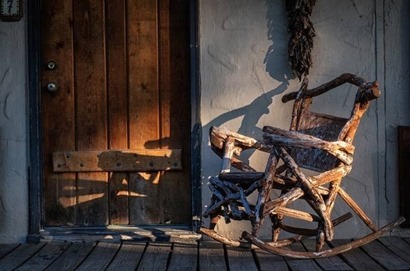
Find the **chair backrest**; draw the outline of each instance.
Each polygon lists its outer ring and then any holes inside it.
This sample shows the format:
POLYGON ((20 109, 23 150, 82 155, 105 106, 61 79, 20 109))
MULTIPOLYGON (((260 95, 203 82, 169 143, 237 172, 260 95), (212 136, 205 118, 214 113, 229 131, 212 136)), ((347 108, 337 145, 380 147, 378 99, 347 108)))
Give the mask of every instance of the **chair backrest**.
MULTIPOLYGON (((362 117, 368 108, 370 101, 377 98, 380 94, 377 82, 367 82, 361 78, 351 74, 343 74, 335 79, 314 89, 307 90, 308 82, 306 77, 302 83, 302 86, 298 92, 288 94, 282 100, 286 102, 292 99, 295 99, 292 115, 290 130, 295 131, 309 135, 328 141, 333 141, 340 140, 352 144, 355 135, 359 124, 362 117), (320 95, 347 82, 359 86, 350 116, 350 118, 346 118, 316 113, 309 110, 313 97, 320 95)), ((291 155, 295 160, 299 166, 305 168, 321 172, 329 170, 339 165, 341 161, 332 155, 324 151, 317 149, 302 149, 296 148, 291 151, 291 155)))

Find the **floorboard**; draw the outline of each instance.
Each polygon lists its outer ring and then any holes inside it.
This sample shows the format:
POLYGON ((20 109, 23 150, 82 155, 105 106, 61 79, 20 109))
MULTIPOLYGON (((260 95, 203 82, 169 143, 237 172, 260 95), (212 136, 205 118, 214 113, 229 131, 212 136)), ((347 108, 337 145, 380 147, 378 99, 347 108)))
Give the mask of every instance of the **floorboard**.
POLYGON ((78 271, 98 271, 103 270, 108 267, 108 266, 117 253, 120 246, 120 243, 99 242, 95 247, 80 265, 75 269, 78 271))
POLYGON ((410 244, 410 237, 406 237, 402 238, 403 240, 409 244, 410 244))
MULTIPOLYGON (((315 259, 315 262, 324 270, 330 270, 334 271, 339 270, 353 270, 353 268, 351 267, 338 256, 333 256, 331 257, 315 259)), ((302 242, 304 247, 308 251, 315 251, 316 249, 316 241, 312 239, 308 239, 310 240, 305 240, 302 242)), ((322 249, 322 250, 326 250, 330 247, 325 244, 322 249)))
POLYGON ((106 270, 107 271, 114 271, 119 270, 123 271, 132 270, 136 270, 137 267, 141 259, 145 249, 146 245, 145 243, 137 243, 133 244, 127 243, 123 243, 120 248, 120 249, 114 259, 110 264, 106 270))
POLYGON ((5 244, 0 246, 0 259, 1 259, 11 252, 19 246, 21 245, 19 244, 5 244))
MULTIPOLYGON (((313 271, 317 270, 320 271, 322 270, 314 260, 308 259, 303 259, 285 258, 290 268, 290 270, 295 271, 304 271, 308 270, 313 271)), ((295 243, 291 245, 292 249, 292 250, 301 251, 305 251, 305 250, 301 243, 295 243)))
POLYGON ((17 248, 0 260, 0 270, 8 271, 11 270, 15 269, 22 265, 29 259, 33 256, 47 244, 45 243, 40 243, 38 244, 23 244, 17 248))
POLYGON ((400 237, 394 236, 390 236, 392 237, 383 237, 378 240, 382 243, 382 244, 401 258, 406 261, 410 263, 410 244, 406 242, 402 239, 400 237))
MULTIPOLYGON (((351 266, 354 270, 365 271, 371 270, 372 271, 380 271, 385 270, 377 263, 363 251, 359 248, 355 249, 351 250, 342 254, 343 255, 339 255, 345 262, 351 266)), ((349 240, 333 240, 331 243, 335 246, 339 246, 345 244, 349 242, 349 240)))
POLYGON ((272 254, 262 250, 255 250, 254 252, 256 257, 258 266, 261 271, 269 271, 273 270, 280 271, 288 271, 289 269, 287 264, 284 258, 280 256, 272 254))
POLYGON ((173 244, 172 251, 172 255, 167 271, 187 271, 196 270, 197 265, 198 261, 198 244, 185 244, 177 243, 173 244))
POLYGON ((362 246, 362 248, 366 253, 387 270, 410 270, 410 263, 408 263, 388 249, 379 242, 375 241, 362 246))
POLYGON ((60 256, 60 257, 53 262, 46 270, 49 271, 68 271, 73 270, 83 262, 84 260, 94 248, 95 244, 94 242, 83 243, 75 242, 70 245, 60 256))
POLYGON ((231 248, 227 248, 227 252, 228 264, 229 270, 235 270, 242 271, 240 270, 251 271, 257 271, 258 269, 256 264, 251 250, 241 249, 231 248))
POLYGON ((216 243, 210 242, 212 243, 201 243, 199 253, 199 270, 202 271, 219 271, 228 270, 226 264, 224 254, 225 256, 224 249, 224 248, 222 244, 216 243))
POLYGON ((171 243, 148 243, 146 250, 143 255, 142 259, 138 267, 138 271, 149 270, 166 270, 169 256, 171 251, 171 243))
POLYGON ((39 251, 32 257, 16 270, 21 271, 40 271, 44 270, 56 260, 71 244, 66 242, 61 242, 59 243, 48 243, 39 251))
MULTIPOLYGON (((0 244, 0 270, 58 271, 85 270, 119 270, 124 271, 131 270, 204 271, 243 270, 248 271, 259 270, 263 271, 272 270, 278 271, 319 270, 368 270, 375 271, 410 270, 410 239, 394 236, 384 237, 358 248, 333 257, 314 259, 297 259, 275 255, 258 249, 252 250, 227 247, 217 242, 207 240, 203 240, 197 243, 165 242, 156 242, 152 241, 144 242, 118 240, 110 242, 96 241, 83 242, 61 241, 20 244, 0 244)), ((299 251, 314 250, 315 244, 314 240, 304 240, 303 243, 292 244, 292 249, 299 251)), ((335 240, 331 242, 331 246, 339 246, 350 241, 347 240, 335 240)))

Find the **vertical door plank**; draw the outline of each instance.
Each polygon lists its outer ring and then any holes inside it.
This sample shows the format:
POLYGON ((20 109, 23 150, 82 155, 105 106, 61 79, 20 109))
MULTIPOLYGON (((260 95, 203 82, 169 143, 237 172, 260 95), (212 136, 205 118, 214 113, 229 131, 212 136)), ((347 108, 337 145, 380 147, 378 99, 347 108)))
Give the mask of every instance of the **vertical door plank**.
MULTIPOLYGON (((76 101, 76 128, 77 150, 107 149, 107 100, 105 79, 104 8, 103 0, 75 0, 73 4, 74 16, 74 27, 75 31, 74 40, 74 46, 75 52, 74 56, 76 101)), ((108 221, 107 173, 82 173, 78 175, 78 212, 77 223, 80 225, 106 225, 108 221)))
MULTIPOLYGON (((120 0, 106 1, 106 33, 107 55, 107 81, 108 103, 108 131, 109 141, 108 145, 109 149, 128 149, 128 110, 127 71, 126 48, 126 34, 125 23, 126 1, 120 0)), ((129 224, 128 215, 128 183, 129 181, 127 173, 115 172, 109 173, 109 208, 110 224, 129 224)))
MULTIPOLYGON (((128 1, 127 13, 128 35, 127 35, 129 83, 129 132, 130 148, 159 148, 159 127, 158 118, 159 114, 158 101, 158 51, 157 28, 157 1, 148 0, 128 1)), ((159 174, 153 173, 142 173, 130 174, 130 224, 160 223, 160 205, 159 174)))
MULTIPOLYGON (((190 155, 191 151, 191 105, 190 82, 190 43, 189 31, 190 21, 189 13, 190 5, 188 0, 181 0, 177 1, 170 1, 172 4, 170 8, 170 22, 173 24, 170 26, 171 46, 171 74, 172 95, 170 100, 171 106, 170 114, 171 132, 171 142, 179 142, 183 151, 182 161, 183 163, 183 172, 171 172, 176 175, 171 182, 166 182, 174 187, 174 191, 172 201, 176 201, 176 206, 184 206, 179 208, 173 207, 173 215, 175 223, 180 223, 192 221, 192 200, 191 195, 192 191, 191 180, 191 159, 190 155), (178 195, 182 194, 178 191, 184 191, 183 197, 178 195), (179 187, 177 191, 175 187, 179 187)), ((175 146, 169 145, 173 148, 175 146)))
MULTIPOLYGON (((170 75, 170 68, 171 62, 170 49, 169 22, 170 18, 169 11, 169 0, 159 0, 158 35, 158 55, 159 59, 158 63, 159 81, 159 111, 160 139, 158 143, 161 148, 170 148, 172 144, 171 142, 170 105, 171 94, 170 75)), ((160 199, 160 214, 162 222, 169 223, 174 223, 176 218, 172 216, 172 209, 175 209, 175 202, 169 200, 169 196, 174 194, 175 187, 170 186, 169 184, 172 180, 173 174, 169 172, 164 172, 159 184, 161 198, 160 199)), ((183 197, 182 193, 178 193, 180 197, 183 197)), ((177 208, 181 208, 180 204, 177 208)))
POLYGON ((189 164, 190 158, 190 117, 189 64, 189 1, 183 0, 176 1, 160 0, 159 31, 159 73, 160 105, 160 124, 161 138, 160 145, 164 148, 178 148, 183 149, 183 171, 174 171, 166 172, 162 178, 160 183, 163 218, 166 223, 179 224, 189 221, 191 213, 191 189, 189 164))
POLYGON ((41 50, 43 62, 41 67, 42 77, 42 115, 44 158, 44 187, 45 211, 46 225, 72 225, 75 223, 74 214, 76 203, 76 186, 75 181, 76 175, 73 173, 55 174, 52 170, 52 152, 56 150, 71 150, 75 149, 75 125, 73 73, 72 69, 73 61, 72 1, 44 1, 42 9, 44 13, 42 15, 42 39, 41 50), (47 83, 53 83, 57 84, 58 88, 55 92, 50 92, 47 88, 47 83), (54 69, 47 68, 48 61, 53 61, 57 64, 54 69))

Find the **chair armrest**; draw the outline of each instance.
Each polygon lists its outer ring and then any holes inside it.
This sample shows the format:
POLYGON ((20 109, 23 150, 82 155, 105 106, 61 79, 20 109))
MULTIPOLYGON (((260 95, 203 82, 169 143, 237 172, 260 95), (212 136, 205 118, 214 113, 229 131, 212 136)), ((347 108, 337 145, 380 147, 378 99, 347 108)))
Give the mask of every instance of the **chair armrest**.
POLYGON ((210 135, 210 141, 213 146, 219 149, 223 149, 226 141, 229 136, 235 140, 234 145, 242 150, 249 149, 256 149, 268 152, 270 151, 270 147, 266 145, 263 141, 259 140, 249 137, 230 131, 224 127, 218 127, 212 126, 209 131, 210 135))
POLYGON ((248 149, 257 149, 266 152, 270 152, 271 147, 266 145, 263 141, 259 140, 249 137, 230 131, 224 127, 223 128, 212 126, 209 131, 210 136, 211 148, 213 152, 223 159, 221 172, 228 172, 231 165, 241 171, 252 172, 256 171, 251 166, 244 162, 240 160, 239 156, 242 151, 248 149))
POLYGON ((353 155, 355 147, 352 145, 343 141, 329 141, 323 140, 313 136, 308 135, 293 131, 288 131, 273 127, 265 126, 263 129, 265 133, 264 138, 265 144, 270 145, 286 147, 309 148, 313 148, 323 150, 328 152, 339 159, 345 163, 349 165, 353 162, 353 155))

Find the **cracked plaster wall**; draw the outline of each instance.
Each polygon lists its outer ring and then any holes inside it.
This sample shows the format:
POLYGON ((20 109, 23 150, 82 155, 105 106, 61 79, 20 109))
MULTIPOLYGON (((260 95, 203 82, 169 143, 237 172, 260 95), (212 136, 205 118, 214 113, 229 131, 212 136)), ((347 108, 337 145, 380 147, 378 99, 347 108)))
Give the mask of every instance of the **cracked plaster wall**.
MULTIPOLYGON (((373 219, 383 225, 398 215, 397 125, 410 125, 409 82, 410 62, 407 57, 410 52, 409 40, 409 3, 405 1, 356 1, 318 0, 313 10, 312 18, 317 34, 314 40, 313 65, 309 77, 311 87, 324 83, 345 72, 354 73, 368 80, 379 80, 383 95, 370 108, 363 119, 354 142, 356 147, 354 168, 342 184, 373 219)), ((212 125, 223 126, 234 131, 256 137, 261 137, 261 129, 265 124, 288 129, 292 104, 282 104, 280 100, 282 94, 299 89, 299 82, 292 75, 287 62, 287 20, 284 1, 244 0, 221 1, 217 0, 201 0, 200 5, 201 118, 203 126, 202 155, 202 183, 203 209, 209 204, 210 193, 207 184, 208 178, 217 174, 220 166, 220 159, 209 149, 208 130, 212 125)), ((321 112, 347 116, 351 110, 356 88, 349 86, 324 95, 321 100, 313 104, 313 109, 321 112)), ((339 225, 335 237, 354 237, 361 236, 368 231, 361 223, 339 225)), ((257 169, 264 170, 266 155, 247 153, 244 157, 257 169)), ((248 225, 234 222, 229 226, 220 225, 218 229, 237 237, 248 225)), ((348 209, 342 204, 334 210, 336 215, 344 214, 348 209)))
POLYGON ((25 20, 23 19, 17 22, 4 22, 0 21, 0 151, 0 243, 7 243, 24 242, 27 234, 28 224, 28 195, 27 172, 27 116, 26 105, 28 101, 26 99, 26 61, 25 28, 25 20))

